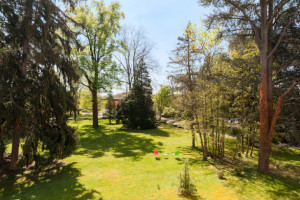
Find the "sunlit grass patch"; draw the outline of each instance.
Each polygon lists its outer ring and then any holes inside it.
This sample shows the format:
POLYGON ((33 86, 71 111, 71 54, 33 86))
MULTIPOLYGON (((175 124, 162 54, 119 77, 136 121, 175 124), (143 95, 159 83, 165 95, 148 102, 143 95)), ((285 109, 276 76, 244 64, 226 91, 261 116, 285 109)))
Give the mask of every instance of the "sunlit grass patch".
POLYGON ((203 162, 200 150, 191 148, 192 139, 190 134, 185 130, 167 125, 163 125, 156 129, 148 130, 124 130, 121 125, 115 124, 109 125, 107 120, 101 120, 99 129, 93 129, 91 120, 70 121, 71 126, 77 127, 77 131, 80 137, 78 148, 71 156, 61 161, 63 165, 50 167, 47 171, 41 171, 37 177, 32 171, 6 178, 0 182, 0 199, 81 199, 127 200, 150 199, 156 200, 181 199, 178 195, 179 175, 182 171, 185 158, 189 158, 189 171, 197 190, 194 199, 300 199, 299 165, 300 151, 279 147, 280 153, 271 154, 271 174, 261 174, 257 172, 257 149, 254 150, 253 158, 244 156, 234 159, 231 150, 235 141, 231 138, 226 139, 226 157, 222 160, 209 159, 203 162), (158 150, 161 154, 161 160, 155 160, 153 150, 158 150), (225 179, 218 179, 216 170, 223 170, 225 179), (173 154, 177 149, 180 153, 179 158, 174 158, 173 154), (278 170, 275 166, 275 162, 280 162, 282 169, 278 170))

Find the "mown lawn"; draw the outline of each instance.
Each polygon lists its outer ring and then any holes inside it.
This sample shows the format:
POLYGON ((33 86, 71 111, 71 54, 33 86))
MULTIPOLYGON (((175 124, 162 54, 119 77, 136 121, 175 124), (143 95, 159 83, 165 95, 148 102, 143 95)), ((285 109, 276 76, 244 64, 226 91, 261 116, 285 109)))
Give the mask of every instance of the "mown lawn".
MULTIPOLYGON (((76 122, 70 122, 71 125, 77 127, 80 138, 79 146, 73 155, 42 171, 35 172, 26 170, 23 175, 11 175, 1 179, 0 188, 0 199, 39 199, 43 200, 50 199, 76 199, 80 200, 89 199, 118 200, 156 200, 181 199, 177 194, 179 179, 179 175, 182 171, 185 158, 189 158, 189 166, 190 172, 197 189, 197 193, 192 199, 276 199, 300 199, 300 151, 276 147, 278 151, 270 157, 272 164, 279 162, 282 169, 277 169, 272 165, 270 175, 257 173, 257 149, 254 153, 255 158, 240 158, 233 161, 232 156, 228 156, 222 161, 202 161, 198 150, 191 149, 191 136, 185 130, 162 124, 158 129, 130 131, 121 129, 121 125, 109 125, 107 120, 100 120, 101 126, 96 130, 92 128, 90 119, 76 122), (225 179, 221 180, 217 178, 216 172, 219 168, 225 171, 225 179), (154 159, 153 150, 159 150, 161 154, 161 160, 154 159), (172 154, 176 150, 180 150, 180 159, 175 159, 172 154)), ((233 145, 233 139, 226 139, 227 145, 233 145)), ((228 149, 227 154, 231 154, 228 149)))

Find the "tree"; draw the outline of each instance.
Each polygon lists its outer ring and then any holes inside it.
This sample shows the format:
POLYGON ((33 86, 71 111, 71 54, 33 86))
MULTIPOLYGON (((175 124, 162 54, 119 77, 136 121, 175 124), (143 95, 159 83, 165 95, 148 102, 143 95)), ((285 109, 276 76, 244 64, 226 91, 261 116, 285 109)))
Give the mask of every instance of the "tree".
POLYGON ((155 127, 155 114, 153 110, 152 92, 151 81, 145 63, 143 63, 137 68, 136 77, 134 80, 133 85, 128 95, 118 104, 117 109, 117 121, 122 121, 122 123, 126 128, 135 129, 150 129, 155 127))
MULTIPOLYGON (((29 0, 23 1, 15 0, 11 1, 2 1, 0 4, 0 25, 1 29, 0 40, 0 104, 1 134, 9 137, 12 133, 12 144, 11 161, 10 166, 14 168, 18 162, 19 152, 20 138, 24 137, 23 153, 28 164, 33 158, 37 161, 39 157, 39 145, 49 152, 49 159, 60 158, 68 155, 76 148, 76 137, 75 130, 67 125, 67 113, 72 110, 76 109, 74 102, 74 83, 78 80, 78 76, 75 70, 75 66, 70 56, 70 44, 75 42, 74 33, 65 25, 69 17, 61 11, 54 1, 48 0, 43 1, 39 0, 29 0)), ((73 0, 63 1, 73 8, 75 4, 73 0)))
POLYGON ((199 3, 204 6, 213 6, 218 9, 210 17, 210 22, 223 22, 226 32, 241 37, 255 37, 255 41, 260 53, 261 74, 260 87, 260 127, 259 156, 258 169, 266 173, 269 169, 269 157, 271 150, 271 143, 276 124, 281 110, 283 98, 297 85, 298 81, 294 81, 277 99, 275 109, 273 107, 273 83, 272 81, 274 69, 274 54, 286 35, 288 29, 295 20, 295 18, 299 18, 298 14, 299 10, 300 2, 296 0, 286 0, 280 1, 268 0, 261 0, 257 2, 242 0, 226 0, 218 1, 200 0, 199 3), (281 23, 283 19, 286 23, 281 23))
POLYGON ((169 88, 168 90, 168 86, 161 86, 161 87, 157 94, 154 95, 154 101, 159 113, 159 120, 161 120, 161 116, 164 111, 165 108, 170 105, 170 100, 171 94, 169 88))
MULTIPOLYGON (((184 119, 190 121, 190 122, 194 120, 197 114, 196 112, 197 108, 197 103, 195 98, 195 94, 197 86, 197 70, 198 72, 197 66, 199 58, 199 52, 196 45, 196 38, 197 36, 193 26, 191 23, 188 23, 186 28, 184 31, 183 36, 178 37, 178 41, 176 49, 172 51, 172 54, 170 58, 170 63, 175 70, 169 77, 176 83, 176 90, 179 91, 182 96, 183 108, 184 113, 182 115, 184 119)), ((195 147, 195 140, 196 140, 192 125, 190 125, 192 132, 192 146, 195 147)), ((205 150, 203 150, 205 155, 206 156, 205 150)))
POLYGON ((153 48, 153 44, 147 41, 145 34, 141 30, 137 30, 131 27, 127 27, 122 30, 121 38, 120 43, 120 47, 118 53, 115 57, 117 60, 122 70, 125 77, 125 82, 127 85, 128 92, 133 85, 134 79, 136 75, 138 70, 138 66, 144 62, 149 69, 154 69, 156 65, 156 61, 151 57, 151 52, 153 48))
POLYGON ((200 138, 201 147, 203 152, 203 159, 206 160, 209 153, 209 132, 211 129, 211 135, 213 139, 212 146, 212 155, 219 150, 220 144, 218 148, 214 148, 219 142, 221 138, 218 131, 214 129, 219 126, 219 109, 221 105, 219 97, 215 98, 215 93, 218 83, 213 74, 213 70, 218 64, 217 59, 220 52, 220 41, 217 37, 219 29, 207 31, 189 23, 184 32, 184 37, 177 38, 179 40, 177 49, 173 51, 174 53, 170 63, 174 65, 178 70, 171 76, 176 85, 177 89, 182 96, 182 99, 184 106, 183 118, 190 122, 190 126, 192 131, 192 146, 195 147, 195 138, 194 127, 200 138))
POLYGON ((114 99, 112 94, 110 92, 107 99, 106 110, 106 114, 109 120, 109 124, 111 124, 111 120, 115 118, 116 114, 116 108, 114 99))
POLYGON ((113 54, 117 47, 117 42, 115 39, 116 34, 120 31, 120 20, 124 17, 122 12, 120 10, 120 4, 117 2, 113 2, 106 8, 103 0, 99 2, 92 0, 92 5, 96 12, 96 16, 92 11, 87 4, 76 8, 74 12, 73 19, 85 26, 81 27, 74 27, 74 30, 79 32, 79 38, 83 50, 75 53, 79 61, 79 72, 83 77, 82 84, 88 88, 92 94, 93 110, 93 127, 98 127, 98 103, 97 99, 99 90, 108 91, 115 82, 117 82, 117 76, 119 72, 119 68, 112 59, 113 54))
POLYGON ((246 156, 248 156, 250 145, 253 145, 254 138, 256 135, 257 124, 259 123, 259 110, 258 112, 259 104, 259 89, 260 67, 260 63, 259 52, 253 40, 251 39, 247 40, 238 38, 233 38, 230 42, 230 48, 229 55, 224 58, 225 63, 219 72, 224 78, 223 84, 229 88, 226 92, 229 97, 230 107, 228 110, 231 114, 231 117, 238 119, 240 127, 243 131, 236 131, 239 135, 241 143, 241 150, 243 154, 245 149, 244 140, 246 138, 246 156))

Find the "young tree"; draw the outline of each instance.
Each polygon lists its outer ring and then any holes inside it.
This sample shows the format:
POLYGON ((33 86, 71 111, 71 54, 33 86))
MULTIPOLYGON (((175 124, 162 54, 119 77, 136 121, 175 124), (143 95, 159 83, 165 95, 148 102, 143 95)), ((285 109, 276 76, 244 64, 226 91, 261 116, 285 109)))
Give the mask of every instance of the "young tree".
POLYGON ((164 111, 165 108, 170 105, 170 102, 171 94, 169 89, 168 86, 161 86, 161 87, 157 94, 154 95, 154 102, 158 110, 159 114, 159 120, 161 120, 161 116, 164 111))
POLYGON ((136 76, 134 80, 133 85, 128 95, 118 104, 117 111, 117 120, 122 122, 125 127, 133 129, 150 129, 155 127, 155 114, 153 109, 152 92, 151 81, 145 63, 142 63, 137 69, 136 76))
POLYGON ((259 50, 260 54, 261 71, 260 88, 260 137, 259 160, 258 169, 266 173, 269 169, 269 157, 271 150, 271 142, 273 137, 273 133, 281 110, 282 102, 283 98, 297 85, 298 81, 294 81, 278 98, 276 104, 275 111, 273 107, 273 84, 272 80, 274 72, 274 54, 286 35, 288 29, 295 20, 295 18, 299 18, 299 13, 300 1, 296 0, 286 0, 280 1, 268 0, 260 0, 259 3, 245 0, 224 0, 218 1, 200 0, 199 3, 204 6, 213 6, 218 9, 210 17, 210 22, 222 22, 227 33, 237 35, 240 37, 254 36, 256 44, 259 50), (285 23, 281 23, 284 19, 285 23))
POLYGON ((97 11, 95 15, 90 8, 86 4, 75 9, 73 19, 84 26, 82 27, 75 27, 74 30, 79 32, 80 45, 85 48, 81 51, 75 53, 79 61, 79 71, 83 78, 82 84, 88 88, 92 94, 93 110, 93 127, 98 127, 98 103, 97 99, 99 90, 108 91, 117 80, 117 76, 119 72, 119 68, 113 60, 112 57, 117 48, 116 34, 118 34, 120 30, 120 20, 124 17, 122 12, 120 10, 120 4, 117 2, 113 2, 106 8, 103 0, 99 2, 92 0, 92 6, 97 11))
POLYGON ((106 109, 106 113, 109 120, 109 124, 111 124, 111 120, 115 118, 116 116, 116 108, 114 99, 112 94, 110 92, 107 99, 106 109))
MULTIPOLYGON (((191 123, 190 127, 193 130, 193 122, 191 121, 198 119, 197 110, 197 102, 195 98, 195 94, 197 86, 197 70, 198 72, 197 66, 199 58, 199 52, 196 45, 196 39, 197 35, 192 24, 188 23, 186 28, 184 31, 183 36, 178 37, 178 41, 177 48, 173 50, 170 59, 170 63, 175 70, 169 77, 176 83, 176 90, 179 91, 182 96, 183 108, 184 113, 182 114, 183 118, 191 123)), ((196 137, 194 131, 192 132, 192 147, 195 147, 195 143, 196 137)), ((204 157, 206 157, 205 149, 203 149, 204 157)), ((200 144, 203 144, 202 140, 200 144)))
MULTIPOLYGON (((27 162, 38 158, 38 145, 42 144, 44 150, 49 150, 49 155, 51 159, 68 155, 75 149, 76 141, 75 130, 67 125, 67 112, 76 108, 74 104, 74 83, 78 80, 78 76, 75 70, 75 66, 70 57, 70 44, 75 41, 74 33, 65 25, 69 17, 51 0, 29 0, 23 1, 15 0, 3 1, 0 4, 0 25, 1 29, 0 38, 0 103, 1 135, 10 135, 12 132, 12 144, 11 161, 10 166, 14 168, 19 156, 19 151, 20 137, 24 136, 23 154, 26 158, 27 162)), ((63 2, 74 7, 75 4, 73 0, 68 0, 63 2)))

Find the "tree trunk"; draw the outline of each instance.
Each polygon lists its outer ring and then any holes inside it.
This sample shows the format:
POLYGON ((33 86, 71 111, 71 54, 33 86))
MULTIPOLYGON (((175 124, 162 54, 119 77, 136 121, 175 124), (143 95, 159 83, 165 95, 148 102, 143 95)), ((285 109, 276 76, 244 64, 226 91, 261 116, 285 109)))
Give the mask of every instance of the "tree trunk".
POLYGON ((268 64, 267 54, 266 53, 262 53, 261 58, 261 73, 260 94, 260 131, 259 150, 259 154, 258 169, 263 172, 267 172, 269 169, 269 157, 271 149, 270 130, 270 126, 272 118, 272 102, 273 100, 271 96, 270 98, 271 92, 268 90, 272 90, 272 86, 269 81, 268 64))
POLYGON ((5 148, 4 143, 2 137, 2 125, 0 121, 0 164, 1 166, 4 162, 4 156, 5 148))
POLYGON ((247 135, 247 146, 246 157, 248 157, 250 143, 250 139, 249 135, 250 135, 252 131, 251 127, 251 123, 249 126, 249 133, 247 135))
POLYGON ((249 133, 247 136, 247 146, 246 153, 246 157, 248 157, 249 147, 250 144, 248 143, 250 143, 249 138, 249 133))
MULTIPOLYGON (((242 145, 242 153, 244 153, 244 132, 243 132, 241 137, 242 145)), ((243 131, 244 131, 244 130, 243 129, 243 131)))
POLYGON ((195 133, 193 128, 191 129, 192 135, 192 148, 195 148, 196 147, 195 142, 195 133))
POLYGON ((221 155, 223 159, 225 152, 225 123, 223 118, 222 123, 222 154, 221 155))
MULTIPOLYGON (((25 27, 25 34, 23 40, 23 49, 22 62, 19 68, 21 72, 23 80, 24 79, 26 79, 26 74, 28 62, 28 56, 30 52, 30 46, 29 41, 31 32, 30 29, 31 24, 32 8, 33 1, 31 0, 26 0, 24 9, 25 11, 24 21, 25 27)), ((20 138, 20 134, 21 130, 25 127, 21 127, 20 120, 18 115, 16 115, 14 121, 13 125, 14 127, 13 134, 13 138, 11 156, 11 160, 10 167, 14 168, 14 167, 18 160, 19 148, 20 138)), ((24 107, 24 101, 22 98, 18 104, 20 107, 24 107)))
POLYGON ((253 154, 252 156, 253 152, 254 144, 254 140, 255 139, 251 138, 251 146, 252 144, 251 148, 250 157, 253 157, 253 154))
POLYGON ((97 91, 98 90, 94 89, 92 91, 92 96, 93 112, 93 127, 95 128, 99 127, 98 122, 98 104, 97 95, 97 91))
POLYGON ((18 160, 19 150, 20 134, 21 129, 18 119, 17 115, 14 120, 14 125, 13 136, 12 147, 11 156, 11 160, 10 167, 14 168, 14 167, 18 160))
POLYGON ((198 118, 198 114, 196 112, 195 116, 196 120, 197 131, 199 135, 202 149, 203 151, 203 160, 207 160, 207 151, 205 143, 205 138, 202 138, 202 134, 200 128, 200 123, 198 118))

